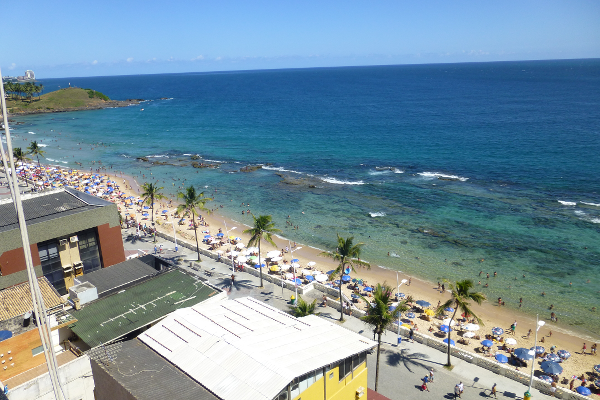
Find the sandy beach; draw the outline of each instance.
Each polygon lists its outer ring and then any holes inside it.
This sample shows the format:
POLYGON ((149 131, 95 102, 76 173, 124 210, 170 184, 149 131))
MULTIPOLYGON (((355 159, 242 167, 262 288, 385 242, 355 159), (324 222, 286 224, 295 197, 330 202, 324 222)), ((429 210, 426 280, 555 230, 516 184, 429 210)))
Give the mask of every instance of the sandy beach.
MULTIPOLYGON (((485 339, 485 334, 490 334, 493 327, 501 327, 505 330, 504 338, 513 337, 518 343, 509 347, 515 348, 523 347, 530 348, 534 345, 536 319, 498 305, 497 299, 489 299, 480 306, 474 305, 473 310, 483 321, 481 329, 475 333, 480 336, 481 340, 469 339, 469 344, 457 343, 460 348, 481 354, 482 347, 480 341, 485 339), (517 328, 514 336, 510 335, 510 325, 517 321, 517 328), (530 328, 533 332, 528 335, 530 328)), ((572 377, 584 375, 586 379, 598 379, 598 375, 593 373, 593 365, 600 363, 598 358, 590 354, 590 349, 593 344, 589 338, 583 338, 546 319, 546 324, 538 331, 538 346, 543 346, 549 354, 551 346, 556 346, 556 350, 564 349, 570 352, 572 356, 560 364, 564 368, 559 384, 567 388, 572 377), (581 354, 583 343, 587 343, 587 355, 581 354)), ((400 287, 400 292, 412 296, 414 300, 424 300, 432 304, 432 308, 450 298, 449 292, 438 290, 438 284, 372 265, 370 269, 358 268, 356 273, 351 274, 353 278, 362 279, 367 285, 385 283, 395 288, 397 280, 411 280, 400 287)), ((249 228, 252 217, 245 214, 237 221, 218 215, 219 204, 208 202, 206 207, 216 211, 209 214, 201 213, 209 227, 199 227, 198 237, 200 242, 204 235, 200 231, 208 230, 213 235, 222 230, 235 228, 228 234, 242 238, 242 243, 247 244, 250 236, 242 232, 249 228)), ((325 272, 336 268, 337 264, 326 257, 321 256, 322 250, 302 244, 297 244, 298 249, 294 250, 293 254, 284 252, 282 261, 290 262, 293 257, 299 259, 300 268, 296 269, 298 276, 310 261, 315 262, 313 269, 325 272)), ((173 199, 173 207, 167 207, 168 200, 160 201, 155 210, 155 218, 157 229, 168 235, 172 235, 172 225, 163 223, 162 209, 169 210, 168 215, 172 215, 176 206, 176 199, 173 199)), ((432 317, 430 322, 417 318, 413 320, 417 330, 421 333, 432 335, 439 332, 439 327, 442 323, 441 318, 432 317)), ((284 250, 294 243, 278 235, 273 237, 276 247, 264 242, 261 247, 262 258, 271 250, 284 250)), ((121 175, 111 175, 119 182, 126 180, 132 189, 122 189, 129 196, 140 196, 140 183, 130 177, 121 175)), ((184 239, 193 244, 195 243, 193 229, 187 225, 177 227, 178 240, 184 239)), ((540 361, 536 360, 535 375, 544 375, 539 366, 540 361)), ((463 333, 451 332, 453 340, 458 341, 463 333)), ((343 291, 349 298, 352 291, 344 286, 343 291)), ((355 306, 364 310, 365 304, 360 300, 355 306)), ((335 232, 332 232, 332 248, 335 243, 335 232)), ((201 248, 207 250, 209 245, 200 243, 201 248)), ((226 252, 230 246, 226 245, 222 249, 226 252)), ((580 382, 576 380, 575 387, 579 386, 580 382)), ((508 352, 499 351, 507 356, 508 352)), ((263 273, 268 273, 265 267, 263 273)))

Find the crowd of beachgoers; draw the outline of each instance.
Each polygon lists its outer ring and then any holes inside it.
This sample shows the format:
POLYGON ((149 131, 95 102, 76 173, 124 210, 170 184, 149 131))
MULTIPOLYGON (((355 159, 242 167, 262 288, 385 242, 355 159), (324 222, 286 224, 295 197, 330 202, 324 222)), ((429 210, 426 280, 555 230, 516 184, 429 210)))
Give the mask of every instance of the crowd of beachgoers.
POLYGON ((600 394, 600 385, 600 362, 596 357, 596 343, 582 340, 562 329, 552 321, 539 330, 537 346, 534 351, 535 321, 522 315, 517 317, 502 310, 500 299, 497 305, 490 301, 482 307, 473 307, 484 324, 479 324, 468 316, 457 314, 458 320, 448 319, 455 310, 448 308, 445 315, 436 316, 434 310, 451 297, 442 283, 435 284, 391 271, 371 271, 361 268, 356 271, 346 270, 343 275, 330 279, 331 273, 337 266, 334 261, 320 256, 321 251, 307 246, 302 246, 281 237, 274 237, 277 248, 263 242, 260 258, 257 247, 246 247, 250 236, 242 232, 246 227, 240 226, 240 222, 228 221, 214 214, 199 216, 193 225, 188 215, 177 213, 177 202, 172 200, 159 200, 152 206, 140 196, 139 187, 134 180, 120 173, 109 173, 101 169, 89 172, 23 162, 16 168, 18 176, 35 191, 64 187, 68 187, 111 201, 118 205, 123 227, 136 227, 139 235, 152 235, 152 220, 156 223, 156 229, 168 235, 176 231, 177 239, 195 244, 196 229, 201 249, 214 252, 215 257, 231 263, 238 272, 248 268, 262 268, 265 274, 276 274, 299 285, 317 282, 337 289, 341 284, 344 297, 344 307, 347 311, 352 307, 364 309, 376 283, 385 283, 395 288, 398 283, 397 301, 406 301, 410 308, 399 322, 411 330, 447 340, 450 333, 454 345, 527 372, 535 351, 535 375, 549 383, 585 392, 582 386, 600 394))

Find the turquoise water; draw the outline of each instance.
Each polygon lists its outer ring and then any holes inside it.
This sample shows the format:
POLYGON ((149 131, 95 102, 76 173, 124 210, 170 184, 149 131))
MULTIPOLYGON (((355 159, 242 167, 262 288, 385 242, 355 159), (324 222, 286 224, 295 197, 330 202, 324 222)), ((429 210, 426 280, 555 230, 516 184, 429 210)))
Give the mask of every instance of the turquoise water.
POLYGON ((471 278, 491 286, 484 290, 492 300, 501 296, 509 307, 518 307, 519 296, 524 298, 523 311, 549 318, 548 306, 553 303, 561 325, 595 336, 600 326, 600 314, 589 310, 600 303, 600 180, 600 60, 555 61, 311 69, 56 79, 42 81, 48 91, 70 84, 99 90, 114 99, 143 98, 151 101, 127 108, 21 117, 14 131, 19 140, 37 140, 47 145, 48 162, 76 168, 75 161, 97 168, 99 164, 146 179, 157 179, 173 194, 183 185, 193 184, 213 195, 223 214, 246 223, 240 203, 249 203, 254 214, 271 214, 286 237, 320 248, 332 248, 337 233, 365 242, 364 260, 431 280, 471 278), (217 169, 196 169, 191 166, 191 154, 198 154, 203 162, 219 164, 217 169), (135 159, 140 156, 177 165, 154 165, 135 159), (239 172, 240 168, 262 164, 264 168, 253 172, 239 172), (284 223, 288 215, 299 230, 293 230, 284 223), (499 275, 486 281, 485 272, 499 275))

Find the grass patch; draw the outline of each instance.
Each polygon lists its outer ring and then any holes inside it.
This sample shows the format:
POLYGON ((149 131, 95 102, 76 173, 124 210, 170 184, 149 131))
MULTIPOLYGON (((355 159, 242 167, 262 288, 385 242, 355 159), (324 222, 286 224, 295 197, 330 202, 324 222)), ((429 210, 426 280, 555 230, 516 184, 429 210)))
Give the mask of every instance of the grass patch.
POLYGON ((454 367, 454 365, 449 365, 451 366, 445 365, 444 364, 443 368, 449 371, 452 371, 454 367))
POLYGON ((31 101, 23 99, 7 99, 7 105, 9 112, 13 113, 43 111, 51 110, 58 111, 72 109, 99 108, 106 102, 111 100, 105 95, 91 89, 70 88, 60 89, 60 90, 48 93, 36 98, 31 101))

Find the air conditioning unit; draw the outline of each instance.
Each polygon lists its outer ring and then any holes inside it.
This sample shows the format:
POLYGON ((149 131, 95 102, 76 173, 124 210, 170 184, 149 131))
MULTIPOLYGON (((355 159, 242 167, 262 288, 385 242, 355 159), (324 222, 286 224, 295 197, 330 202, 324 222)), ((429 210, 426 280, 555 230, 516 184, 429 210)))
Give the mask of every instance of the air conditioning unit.
POLYGON ((66 246, 68 242, 67 239, 60 239, 59 241, 59 245, 62 246, 66 246))
POLYGON ((360 386, 362 387, 357 388, 356 393, 356 397, 357 399, 363 397, 365 391, 364 387, 360 386))
POLYGON ((83 268, 83 263, 81 261, 77 261, 79 262, 76 262, 73 264, 74 268, 83 268))
POLYGON ((70 241, 73 243, 78 242, 78 238, 75 234, 75 236, 70 237, 70 241))

